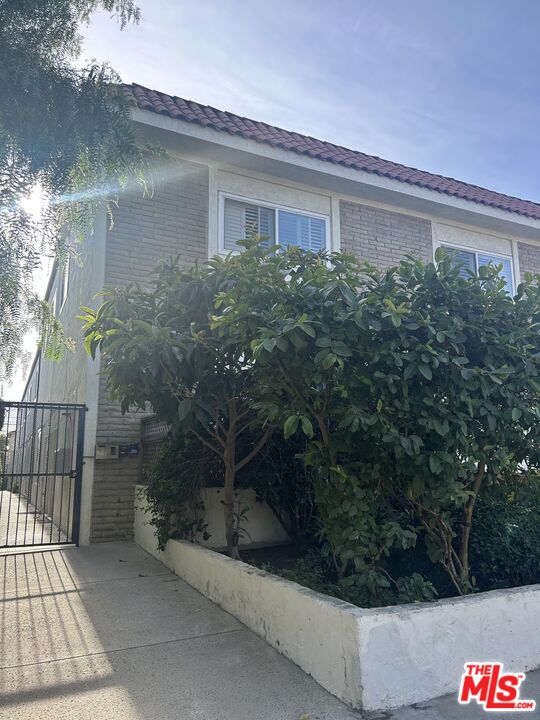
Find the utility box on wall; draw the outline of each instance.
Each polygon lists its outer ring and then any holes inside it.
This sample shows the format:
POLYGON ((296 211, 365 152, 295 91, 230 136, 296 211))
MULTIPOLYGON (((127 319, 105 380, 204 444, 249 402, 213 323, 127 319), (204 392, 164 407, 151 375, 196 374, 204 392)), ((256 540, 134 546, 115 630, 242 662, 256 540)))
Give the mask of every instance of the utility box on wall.
POLYGON ((95 456, 96 460, 113 460, 119 458, 119 445, 111 445, 104 443, 97 443, 96 446, 95 456))

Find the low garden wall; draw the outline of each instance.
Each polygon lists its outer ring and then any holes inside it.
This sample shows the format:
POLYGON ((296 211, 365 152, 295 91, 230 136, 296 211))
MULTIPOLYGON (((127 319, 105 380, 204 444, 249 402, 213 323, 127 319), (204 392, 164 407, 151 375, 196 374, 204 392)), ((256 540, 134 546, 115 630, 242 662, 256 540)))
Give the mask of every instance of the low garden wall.
POLYGON ((169 541, 164 552, 159 551, 146 515, 137 503, 134 540, 192 586, 233 615, 308 673, 326 689, 354 707, 369 710, 384 710, 428 700, 457 690, 464 663, 470 661, 502 661, 510 671, 526 671, 540 667, 540 585, 478 594, 473 596, 430 603, 377 609, 362 609, 340 600, 314 592, 294 583, 197 545, 177 540, 169 541))

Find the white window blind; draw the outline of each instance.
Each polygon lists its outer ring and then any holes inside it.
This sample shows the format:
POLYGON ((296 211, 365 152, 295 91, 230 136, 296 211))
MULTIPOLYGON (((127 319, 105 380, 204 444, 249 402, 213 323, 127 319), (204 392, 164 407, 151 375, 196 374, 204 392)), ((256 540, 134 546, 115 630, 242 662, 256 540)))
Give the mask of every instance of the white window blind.
POLYGON ((447 247, 446 250, 452 254, 457 263, 461 264, 460 272, 460 276, 466 279, 470 277, 469 272, 476 273, 477 269, 475 253, 455 248, 447 247))
POLYGON ((239 250, 237 242, 259 234, 268 237, 271 244, 275 242, 275 222, 274 209, 246 203, 227 198, 224 205, 224 249, 228 251, 239 250))
POLYGON ((278 244, 285 248, 293 246, 297 246, 306 251, 317 252, 326 248, 326 220, 322 218, 272 207, 262 206, 225 197, 223 215, 223 243, 225 251, 239 250, 237 242, 256 235, 266 236, 270 245, 278 244))
POLYGON ((294 213, 288 211, 278 210, 278 242, 282 247, 297 246, 306 251, 317 252, 324 249, 326 244, 326 225, 323 219, 294 213))

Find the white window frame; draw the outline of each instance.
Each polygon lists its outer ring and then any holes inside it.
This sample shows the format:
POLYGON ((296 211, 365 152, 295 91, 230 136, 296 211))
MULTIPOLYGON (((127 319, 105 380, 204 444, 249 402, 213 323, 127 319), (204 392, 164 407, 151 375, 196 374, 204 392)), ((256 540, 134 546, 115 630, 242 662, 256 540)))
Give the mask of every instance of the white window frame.
POLYGON ((511 277, 511 294, 514 294, 516 290, 514 263, 514 259, 512 255, 499 252, 493 252, 487 249, 479 249, 469 246, 458 244, 451 242, 440 241, 438 245, 441 249, 449 248, 453 248, 467 252, 475 255, 477 272, 479 267, 478 260, 478 254, 488 255, 495 259, 499 258, 510 261, 511 277))
POLYGON ((288 206, 230 193, 223 191, 219 191, 218 196, 218 254, 239 254, 241 250, 229 250, 225 248, 225 233, 224 220, 225 200, 229 199, 244 203, 273 209, 275 211, 274 218, 274 223, 276 243, 278 245, 279 231, 279 214, 277 211, 283 211, 298 214, 323 220, 325 223, 325 246, 324 251, 329 252, 332 247, 330 220, 330 215, 305 210, 301 208, 293 207, 288 206))

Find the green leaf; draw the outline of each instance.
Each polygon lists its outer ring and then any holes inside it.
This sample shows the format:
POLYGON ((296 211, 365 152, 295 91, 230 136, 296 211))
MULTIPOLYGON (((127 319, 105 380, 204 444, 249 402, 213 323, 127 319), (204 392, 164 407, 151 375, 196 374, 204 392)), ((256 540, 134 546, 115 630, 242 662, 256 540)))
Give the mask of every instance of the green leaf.
POLYGON ((335 354, 331 353, 327 353, 325 357, 323 359, 321 364, 323 369, 328 369, 333 366, 336 362, 337 361, 337 357, 335 354))
POLYGON ((290 438, 296 431, 298 427, 299 421, 299 417, 296 415, 290 415, 286 420, 283 427, 284 437, 286 439, 290 438))
POLYGON ((287 351, 289 345, 287 340, 284 336, 279 336, 276 340, 276 346, 280 351, 285 352, 287 351))
POLYGON ((332 349, 334 353, 340 356, 345 357, 351 357, 353 354, 352 350, 342 341, 337 341, 332 344, 332 349))
POLYGON ((417 364, 413 362, 409 362, 404 371, 403 376, 404 380, 406 381, 410 379, 416 374, 417 370, 417 364))
POLYGON ((424 480, 418 475, 413 478, 412 485, 412 490, 415 496, 421 495, 425 490, 425 485, 424 480))
POLYGON ((420 372, 426 379, 431 381, 433 376, 432 375, 432 371, 430 366, 422 363, 418 364, 418 369, 420 372))
POLYGON ((272 352, 275 346, 276 346, 276 342, 275 338, 265 338, 262 342, 262 344, 264 348, 267 352, 272 352))
POLYGON ((429 466, 431 471, 435 474, 439 474, 442 470, 439 458, 434 454, 429 455, 429 466))
POLYGON ((304 416, 300 416, 300 420, 301 426, 303 432, 307 437, 311 439, 314 435, 313 426, 311 421, 308 417, 304 416))
POLYGON ((179 403, 178 408, 178 417, 181 422, 185 420, 192 408, 192 403, 191 399, 184 399, 179 403))
POLYGON ((300 325, 300 329, 309 336, 313 338, 317 337, 316 336, 316 332, 314 328, 310 325, 306 323, 300 325))

